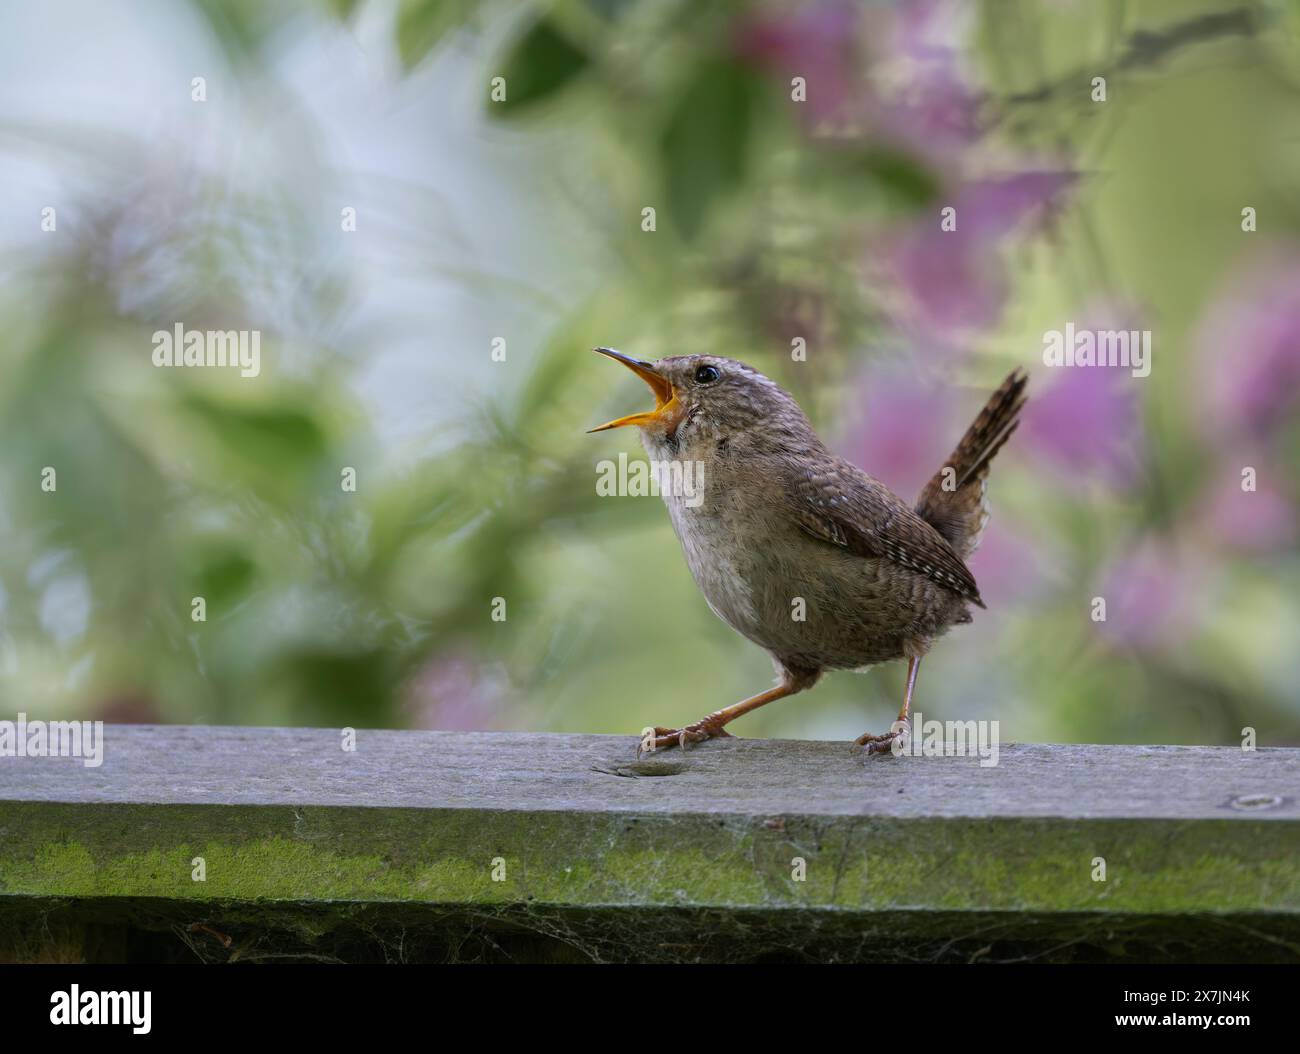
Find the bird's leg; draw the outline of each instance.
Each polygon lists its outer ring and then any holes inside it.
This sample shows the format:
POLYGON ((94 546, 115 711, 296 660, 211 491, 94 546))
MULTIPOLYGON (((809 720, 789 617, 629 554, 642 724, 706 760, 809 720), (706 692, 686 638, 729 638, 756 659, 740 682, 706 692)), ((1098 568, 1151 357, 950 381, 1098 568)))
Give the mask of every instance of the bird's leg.
POLYGON ((647 728, 643 734, 637 749, 638 758, 643 752, 652 752, 676 745, 684 749, 687 744, 717 737, 730 737, 724 726, 733 720, 770 702, 789 696, 812 686, 820 675, 820 671, 794 671, 782 669, 780 683, 764 692, 714 712, 694 723, 679 729, 661 727, 647 728))
POLYGON ((910 719, 911 702, 918 669, 921 659, 919 655, 910 657, 903 705, 894 724, 889 732, 877 735, 865 733, 853 742, 855 747, 866 747, 869 754, 890 752, 893 741, 906 729, 910 719))

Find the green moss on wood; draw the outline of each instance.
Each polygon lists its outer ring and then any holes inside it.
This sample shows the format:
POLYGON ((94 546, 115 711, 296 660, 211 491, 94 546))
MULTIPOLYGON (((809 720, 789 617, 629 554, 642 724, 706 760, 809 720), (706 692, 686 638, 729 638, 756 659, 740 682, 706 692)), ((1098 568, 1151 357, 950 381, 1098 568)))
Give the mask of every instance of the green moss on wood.
POLYGON ((431 905, 779 909, 1161 913, 1243 912, 1300 913, 1300 836, 1293 826, 1232 819, 1209 821, 878 819, 787 817, 774 828, 766 818, 493 812, 454 810, 24 803, 0 804, 0 894, 12 897, 138 897, 188 901, 407 902, 431 905), (1108 881, 1092 882, 1093 857, 1106 858, 1108 881), (206 860, 206 882, 190 879, 195 856, 206 860), (806 882, 792 880, 792 859, 807 860, 806 882), (506 881, 492 881, 494 857, 505 859, 506 881))

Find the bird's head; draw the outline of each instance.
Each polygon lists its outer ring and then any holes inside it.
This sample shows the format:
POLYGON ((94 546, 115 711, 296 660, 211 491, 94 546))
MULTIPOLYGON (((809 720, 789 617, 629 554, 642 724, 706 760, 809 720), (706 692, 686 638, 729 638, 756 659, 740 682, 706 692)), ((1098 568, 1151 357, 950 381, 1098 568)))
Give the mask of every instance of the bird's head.
POLYGON ((651 362, 635 359, 607 347, 593 350, 619 362, 638 375, 650 388, 655 400, 654 409, 621 417, 589 430, 595 432, 630 425, 639 426, 648 443, 678 446, 709 436, 722 436, 763 428, 783 430, 794 424, 807 426, 806 419, 790 395, 759 371, 734 359, 709 355, 674 356, 651 362))

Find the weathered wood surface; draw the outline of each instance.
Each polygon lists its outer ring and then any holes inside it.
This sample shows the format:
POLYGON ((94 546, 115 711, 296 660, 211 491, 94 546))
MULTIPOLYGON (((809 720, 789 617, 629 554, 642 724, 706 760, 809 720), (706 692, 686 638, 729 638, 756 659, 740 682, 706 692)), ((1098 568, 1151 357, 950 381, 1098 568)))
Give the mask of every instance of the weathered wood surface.
POLYGON ((863 758, 840 743, 727 739, 635 760, 632 737, 360 731, 352 753, 333 730, 109 726, 103 766, 89 769, 78 759, 0 758, 0 933, 8 935, 11 956, 168 956, 168 944, 202 958, 297 956, 332 958, 1107 958, 1300 959, 1300 750, 1193 747, 1003 745, 997 767, 981 767, 978 758, 863 758), (55 932, 67 932, 70 951, 44 948, 55 932))

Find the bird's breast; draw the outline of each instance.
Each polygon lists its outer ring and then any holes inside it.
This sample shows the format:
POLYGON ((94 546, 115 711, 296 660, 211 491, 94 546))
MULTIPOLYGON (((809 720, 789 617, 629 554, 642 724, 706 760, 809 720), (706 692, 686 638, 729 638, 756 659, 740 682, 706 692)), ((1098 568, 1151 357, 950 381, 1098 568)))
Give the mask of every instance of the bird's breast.
MULTIPOLYGON (((817 668, 856 668, 902 656, 905 639, 939 632, 943 626, 928 624, 944 602, 957 600, 928 579, 886 561, 859 555, 803 532, 782 499, 749 475, 731 476, 724 470, 706 471, 703 501, 665 492, 663 496, 689 568, 713 612, 735 630, 782 659, 817 668)), ((937 622, 957 621, 961 611, 944 608, 937 622)))
POLYGON ((705 464, 703 500, 665 493, 664 499, 690 571, 712 610, 735 630, 760 643, 770 636, 770 624, 786 618, 778 584, 783 577, 774 561, 773 545, 781 527, 772 521, 772 503, 728 476, 727 471, 705 464))

